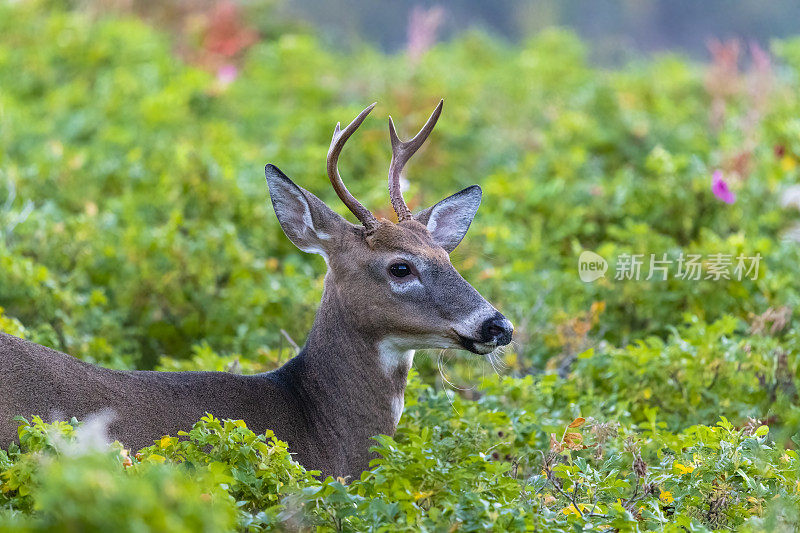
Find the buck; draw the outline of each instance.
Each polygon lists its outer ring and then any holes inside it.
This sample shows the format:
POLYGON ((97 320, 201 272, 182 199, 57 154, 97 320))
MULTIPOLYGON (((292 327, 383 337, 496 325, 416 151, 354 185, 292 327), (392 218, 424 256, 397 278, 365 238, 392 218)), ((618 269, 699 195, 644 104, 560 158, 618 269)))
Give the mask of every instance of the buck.
POLYGON ((241 419, 257 433, 271 428, 304 467, 329 475, 356 476, 369 467, 371 437, 395 432, 404 406, 404 391, 415 350, 426 348, 455 348, 486 355, 512 340, 512 324, 481 296, 454 268, 448 256, 462 240, 478 208, 482 194, 479 186, 471 186, 413 215, 402 198, 400 179, 404 166, 429 136, 443 109, 441 101, 421 131, 411 141, 401 142, 389 117, 392 156, 389 171, 389 194, 398 222, 377 218, 350 194, 339 174, 337 161, 344 145, 376 104, 367 107, 343 131, 337 123, 327 158, 327 172, 336 194, 362 224, 350 223, 309 192, 295 184, 275 166, 267 165, 265 171, 274 210, 285 235, 302 251, 322 255, 327 265, 322 300, 306 342, 300 353, 277 370, 256 375, 238 375, 222 372, 182 372, 116 371, 91 365, 65 354, 6 334, 0 334, 0 445, 6 446, 16 437, 15 415, 40 415, 53 419, 86 416, 103 411, 112 413, 109 435, 133 450, 152 444, 155 439, 188 428, 208 411, 219 418, 241 419))

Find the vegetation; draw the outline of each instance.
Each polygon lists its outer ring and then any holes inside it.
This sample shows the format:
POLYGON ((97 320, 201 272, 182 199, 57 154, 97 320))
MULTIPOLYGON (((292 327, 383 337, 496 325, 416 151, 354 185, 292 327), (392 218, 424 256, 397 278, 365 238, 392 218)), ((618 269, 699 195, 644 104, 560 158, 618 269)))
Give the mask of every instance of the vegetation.
MULTIPOLYGON (((737 63, 734 47, 719 44, 707 67, 667 56, 605 72, 587 64, 585 47, 570 34, 550 30, 513 49, 480 34, 469 34, 415 56, 381 54, 367 47, 343 56, 298 29, 277 32, 228 53, 183 36, 180 43, 130 15, 94 16, 47 2, 0 3, 0 329, 113 368, 210 369, 258 373, 286 362, 309 328, 321 292, 323 261, 294 250, 271 213, 261 168, 270 161, 343 214, 323 170, 332 127, 377 99, 377 116, 391 112, 406 135, 421 124, 439 97, 446 96, 444 115, 428 145, 409 167, 409 203, 418 209, 476 181, 484 188, 484 203, 467 238, 453 256, 456 267, 517 324, 517 339, 498 372, 478 358, 452 353, 417 357, 397 435, 376 437, 374 466, 358 479, 319 479, 298 465, 273 435, 255 435, 240 422, 203 418, 185 435, 167 436, 140 452, 102 444, 98 422, 45 424, 39 419, 20 421, 20 442, 0 450, 0 530, 206 531, 316 528, 327 530, 692 530, 794 531, 800 528, 800 366, 798 184, 800 147, 800 41, 775 42, 769 54, 754 45, 737 63), (578 258, 583 250, 595 251, 611 264, 605 277, 588 284, 579 278, 578 258), (641 279, 614 279, 625 254, 644 254, 641 279), (680 256, 701 255, 701 280, 676 276, 680 256), (761 257, 758 273, 736 279, 736 256, 761 257), (673 261, 668 279, 647 276, 651 254, 673 261), (731 256, 730 279, 713 279, 713 254, 731 256)), ((361 128, 339 165, 350 189, 368 206, 389 217, 384 183, 390 151, 384 121, 371 118, 361 128)))

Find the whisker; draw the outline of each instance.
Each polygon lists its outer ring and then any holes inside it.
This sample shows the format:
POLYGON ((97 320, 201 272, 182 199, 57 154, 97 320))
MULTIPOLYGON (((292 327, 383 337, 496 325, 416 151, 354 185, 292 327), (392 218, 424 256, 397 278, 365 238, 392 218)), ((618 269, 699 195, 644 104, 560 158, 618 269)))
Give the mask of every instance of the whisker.
POLYGON ((446 394, 446 395, 451 406, 456 415, 460 417, 461 415, 460 413, 455 406, 453 401, 451 397, 450 396, 446 394))
POLYGON ((506 347, 509 348, 513 347, 515 351, 520 352, 523 348, 519 341, 512 339, 511 343, 506 347))
POLYGON ((500 374, 496 366, 494 358, 494 351, 487 354, 486 353, 486 358, 490 363, 496 374, 497 375, 499 376, 500 374))
MULTIPOLYGON (((443 383, 448 383, 451 387, 456 388, 445 376, 442 364, 442 357, 445 351, 446 350, 441 350, 437 359, 437 364, 439 369, 439 373, 443 383)), ((454 412, 459 416, 461 416, 459 411, 457 410, 451 397, 448 393, 453 391, 445 391, 445 394, 454 412)))
POLYGON ((500 355, 500 354, 505 355, 507 351, 509 348, 507 345, 506 347, 502 347, 496 351, 496 358, 498 363, 502 369, 509 369, 508 365, 500 355))
POLYGON ((474 387, 466 388, 462 388, 457 386, 450 381, 445 375, 443 366, 442 361, 442 355, 448 350, 442 350, 438 359, 438 364, 440 376, 444 382, 454 389, 462 391, 470 390, 474 387))
POLYGON ((501 371, 506 369, 508 367, 507 366, 504 362, 501 357, 500 352, 495 352, 493 356, 493 360, 494 359, 496 364, 499 368, 501 371))

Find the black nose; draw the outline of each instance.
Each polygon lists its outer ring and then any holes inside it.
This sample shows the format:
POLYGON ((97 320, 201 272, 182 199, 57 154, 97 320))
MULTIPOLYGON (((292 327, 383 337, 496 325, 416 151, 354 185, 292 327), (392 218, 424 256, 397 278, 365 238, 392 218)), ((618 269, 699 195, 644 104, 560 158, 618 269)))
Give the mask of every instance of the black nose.
POLYGON ((495 343, 500 346, 506 345, 511 342, 513 330, 513 326, 511 322, 498 312, 491 318, 486 320, 481 327, 482 342, 489 343, 495 343))

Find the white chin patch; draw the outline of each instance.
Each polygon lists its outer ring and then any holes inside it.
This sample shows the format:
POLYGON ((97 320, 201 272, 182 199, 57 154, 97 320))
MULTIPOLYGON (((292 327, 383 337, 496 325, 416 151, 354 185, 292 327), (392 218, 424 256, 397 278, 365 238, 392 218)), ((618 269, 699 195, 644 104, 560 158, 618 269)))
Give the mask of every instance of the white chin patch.
POLYGON ((402 393, 392 398, 391 406, 393 423, 396 427, 397 426, 401 418, 404 406, 404 397, 402 393))
POLYGON ((411 366, 415 350, 399 339, 394 337, 388 337, 378 342, 378 352, 380 365, 383 371, 387 376, 395 373, 401 366, 407 369, 411 366))
POLYGON ((484 355, 488 354, 495 350, 498 347, 496 343, 473 343, 474 348, 479 354, 484 355))
POLYGON ((396 372, 401 367, 407 370, 411 367, 415 350, 420 349, 446 349, 450 348, 461 349, 462 347, 449 338, 436 335, 420 335, 416 336, 388 336, 378 342, 379 361, 382 369, 387 376, 396 372))

